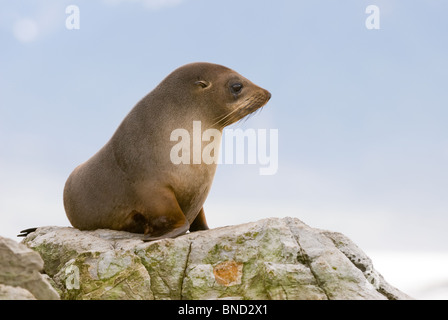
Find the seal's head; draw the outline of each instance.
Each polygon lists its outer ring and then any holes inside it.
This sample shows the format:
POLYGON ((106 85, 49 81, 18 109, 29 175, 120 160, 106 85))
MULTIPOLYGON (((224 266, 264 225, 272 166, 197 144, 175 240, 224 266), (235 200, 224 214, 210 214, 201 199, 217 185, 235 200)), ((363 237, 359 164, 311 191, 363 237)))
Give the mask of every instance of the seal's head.
POLYGON ((184 105, 190 107, 189 114, 191 114, 192 104, 198 108, 196 114, 198 120, 202 120, 211 127, 221 129, 242 119, 260 108, 266 104, 272 95, 266 90, 256 85, 236 72, 226 67, 215 64, 203 62, 186 64, 172 72, 161 84, 166 92, 168 87, 173 90, 177 91, 178 94, 170 96, 182 97, 185 102, 176 105, 180 106, 184 105))

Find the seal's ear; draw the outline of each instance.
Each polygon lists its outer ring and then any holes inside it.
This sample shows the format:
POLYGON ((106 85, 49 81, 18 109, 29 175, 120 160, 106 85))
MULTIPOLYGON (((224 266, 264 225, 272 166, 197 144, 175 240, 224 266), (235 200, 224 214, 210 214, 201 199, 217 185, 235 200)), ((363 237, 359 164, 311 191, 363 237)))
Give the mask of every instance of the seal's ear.
POLYGON ((199 80, 195 82, 195 84, 201 86, 202 88, 206 88, 210 86, 210 82, 203 80, 199 80))

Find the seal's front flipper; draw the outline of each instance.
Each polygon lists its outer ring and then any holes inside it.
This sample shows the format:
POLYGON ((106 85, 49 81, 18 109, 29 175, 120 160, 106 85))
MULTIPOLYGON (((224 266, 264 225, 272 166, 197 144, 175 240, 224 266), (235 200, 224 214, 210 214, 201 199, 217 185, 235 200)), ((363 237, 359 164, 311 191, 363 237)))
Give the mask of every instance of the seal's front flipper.
POLYGON ((20 231, 20 234, 17 235, 17 237, 26 237, 31 233, 36 231, 38 229, 36 228, 30 228, 20 231))
POLYGON ((160 236, 153 236, 150 234, 145 234, 142 240, 145 241, 151 241, 163 239, 168 238, 174 238, 176 237, 184 234, 189 230, 190 226, 189 222, 185 218, 185 220, 184 224, 178 227, 176 227, 172 230, 171 231, 160 236))
POLYGON ((173 191, 168 188, 160 192, 160 196, 156 197, 157 201, 153 201, 146 209, 145 215, 144 234, 145 234, 143 241, 151 241, 166 238, 173 238, 185 233, 189 230, 190 225, 178 203, 173 191))
POLYGON ((198 214, 195 219, 192 223, 189 230, 191 232, 203 230, 208 230, 209 228, 206 221, 204 210, 202 207, 200 211, 198 214))

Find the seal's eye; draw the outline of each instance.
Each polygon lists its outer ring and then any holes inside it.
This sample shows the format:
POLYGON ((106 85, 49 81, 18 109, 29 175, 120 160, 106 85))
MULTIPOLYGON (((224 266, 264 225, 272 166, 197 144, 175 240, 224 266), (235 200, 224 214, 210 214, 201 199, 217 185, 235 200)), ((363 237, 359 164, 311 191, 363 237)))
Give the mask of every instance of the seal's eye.
POLYGON ((244 86, 240 83, 235 83, 230 86, 230 88, 232 93, 235 94, 239 94, 241 91, 243 87, 244 86))

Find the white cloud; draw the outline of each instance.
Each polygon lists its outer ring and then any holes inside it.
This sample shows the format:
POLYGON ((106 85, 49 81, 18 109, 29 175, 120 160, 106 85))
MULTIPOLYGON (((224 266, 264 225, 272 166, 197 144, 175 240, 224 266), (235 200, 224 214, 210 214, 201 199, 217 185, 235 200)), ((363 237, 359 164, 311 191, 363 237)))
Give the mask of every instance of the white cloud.
POLYGON ((117 5, 125 2, 130 3, 139 3, 143 5, 147 8, 151 10, 156 10, 160 9, 164 7, 173 7, 178 5, 184 1, 182 0, 103 0, 104 3, 111 5, 117 5))
POLYGON ((63 4, 59 3, 57 4, 46 4, 39 6, 25 15, 22 13, 20 9, 12 7, 6 8, 0 17, 3 23, 0 26, 1 28, 5 28, 11 31, 13 36, 21 43, 30 43, 40 39, 58 30, 63 30, 64 26, 64 21, 66 17, 63 4))
MULTIPOLYGON (((13 5, 2 9, 0 13, 0 28, 4 28, 11 32, 16 39, 21 43, 31 43, 41 39, 56 31, 65 30, 65 20, 67 16, 65 9, 69 4, 68 0, 57 3, 48 4, 46 3, 39 4, 35 9, 28 12, 26 16, 21 13, 23 10, 13 5)), ((110 5, 119 5, 124 3, 133 4, 138 4, 143 6, 150 10, 158 10, 163 8, 176 7, 185 0, 103 0, 103 3, 110 5)))
POLYGON ((33 19, 25 18, 24 19, 20 19, 15 22, 13 28, 13 33, 17 40, 18 40, 23 43, 31 42, 35 40, 36 40, 37 37, 39 33, 39 29, 36 22, 33 19))

